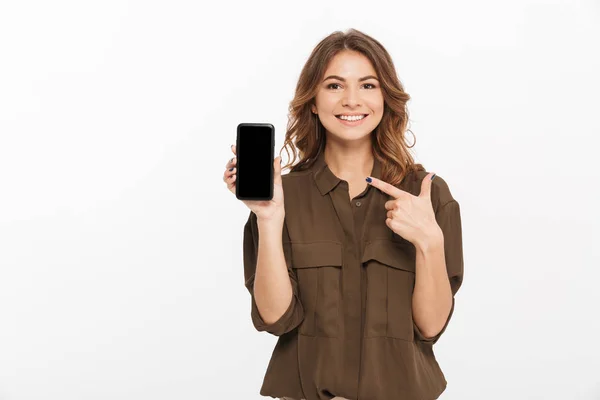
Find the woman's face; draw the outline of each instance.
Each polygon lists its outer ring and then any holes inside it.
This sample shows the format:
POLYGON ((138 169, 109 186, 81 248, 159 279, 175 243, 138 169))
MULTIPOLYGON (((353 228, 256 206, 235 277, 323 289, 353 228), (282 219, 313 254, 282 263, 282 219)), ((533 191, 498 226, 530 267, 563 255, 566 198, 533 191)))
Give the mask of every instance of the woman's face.
POLYGON ((320 84, 316 99, 316 106, 312 105, 312 113, 316 112, 329 135, 336 139, 347 141, 363 140, 375 129, 382 119, 384 104, 383 96, 376 73, 368 58, 356 51, 342 51, 333 58, 327 68, 323 80, 320 84), (353 114, 367 115, 364 119, 354 122, 341 120, 338 116, 353 114))

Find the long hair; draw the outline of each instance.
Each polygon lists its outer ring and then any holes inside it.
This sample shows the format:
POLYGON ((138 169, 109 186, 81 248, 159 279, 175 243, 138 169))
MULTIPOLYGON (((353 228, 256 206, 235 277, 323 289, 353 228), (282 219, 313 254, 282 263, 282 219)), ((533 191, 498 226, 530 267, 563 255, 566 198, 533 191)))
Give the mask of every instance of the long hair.
POLYGON ((381 179, 393 185, 398 185, 412 171, 425 170, 422 164, 415 164, 409 149, 416 144, 416 136, 407 128, 409 116, 406 104, 410 98, 397 76, 393 62, 389 54, 377 40, 355 29, 350 29, 345 33, 337 30, 325 38, 316 46, 303 67, 296 88, 295 95, 289 106, 288 123, 284 143, 279 156, 284 148, 289 157, 288 147, 292 150, 293 160, 282 167, 286 168, 292 165, 291 172, 302 170, 313 163, 320 151, 324 151, 326 140, 325 129, 316 115, 311 112, 311 107, 319 90, 319 86, 330 60, 338 53, 345 50, 360 52, 370 60, 379 78, 384 100, 384 110, 382 119, 371 135, 374 156, 381 162, 381 179), (405 135, 409 130, 415 139, 411 147, 405 143, 405 135), (296 148, 298 149, 300 161, 293 166, 298 154, 296 148))

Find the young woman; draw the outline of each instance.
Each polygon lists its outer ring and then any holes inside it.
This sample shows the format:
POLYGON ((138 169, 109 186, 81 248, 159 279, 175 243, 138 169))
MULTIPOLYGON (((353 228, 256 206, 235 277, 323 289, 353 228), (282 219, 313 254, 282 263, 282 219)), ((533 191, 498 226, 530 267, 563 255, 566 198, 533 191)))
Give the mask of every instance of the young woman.
MULTIPOLYGON (((410 98, 397 77, 391 57, 378 41, 356 30, 335 32, 317 45, 303 68, 290 109, 290 119, 284 145, 300 158, 287 175, 281 175, 281 155, 274 160, 274 198, 270 201, 243 201, 251 210, 244 228, 243 244, 245 284, 251 295, 251 318, 257 331, 266 331, 279 337, 259 394, 287 400, 363 399, 376 400, 434 400, 445 390, 447 383, 431 349, 445 330, 454 310, 454 297, 463 281, 463 265, 460 210, 445 181, 438 175, 426 172, 423 166, 415 163, 405 142, 408 121, 407 102, 410 98)), ((227 164, 223 178, 231 192, 235 194, 236 162, 235 155, 227 164)))

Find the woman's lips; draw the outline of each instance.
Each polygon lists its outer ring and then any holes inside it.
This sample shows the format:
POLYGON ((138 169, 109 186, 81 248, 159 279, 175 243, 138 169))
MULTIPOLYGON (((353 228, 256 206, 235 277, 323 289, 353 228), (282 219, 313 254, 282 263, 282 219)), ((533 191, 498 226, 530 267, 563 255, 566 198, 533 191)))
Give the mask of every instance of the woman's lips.
POLYGON ((355 121, 350 121, 342 119, 341 119, 337 117, 336 118, 339 122, 346 126, 348 126, 352 127, 357 126, 363 123, 369 116, 369 114, 365 114, 367 115, 363 118, 359 120, 355 121))

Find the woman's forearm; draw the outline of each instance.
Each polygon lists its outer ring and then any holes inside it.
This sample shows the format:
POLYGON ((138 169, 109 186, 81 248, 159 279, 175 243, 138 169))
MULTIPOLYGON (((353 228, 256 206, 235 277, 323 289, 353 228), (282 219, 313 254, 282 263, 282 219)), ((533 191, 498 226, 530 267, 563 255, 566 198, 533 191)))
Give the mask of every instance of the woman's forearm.
POLYGON ((259 240, 256 271, 254 285, 254 297, 261 317, 267 325, 276 322, 285 312, 289 308, 293 294, 292 287, 283 250, 282 237, 283 221, 275 221, 271 220, 265 221, 258 219, 259 240))

